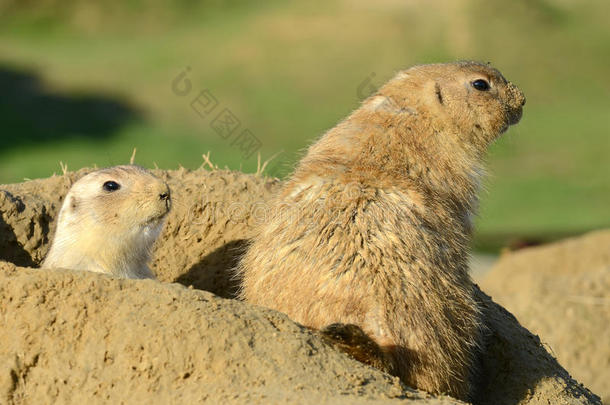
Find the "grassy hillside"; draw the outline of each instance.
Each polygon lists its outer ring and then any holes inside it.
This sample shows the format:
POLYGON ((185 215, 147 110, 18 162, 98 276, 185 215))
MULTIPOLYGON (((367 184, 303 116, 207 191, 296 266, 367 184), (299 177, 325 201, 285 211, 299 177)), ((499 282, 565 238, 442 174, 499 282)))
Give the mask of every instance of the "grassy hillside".
POLYGON ((269 165, 268 175, 286 176, 302 149, 355 108, 363 97, 399 69, 418 63, 470 59, 489 61, 526 92, 527 100, 523 121, 494 146, 489 159, 490 174, 478 226, 480 245, 498 246, 513 236, 545 238, 610 225, 610 81, 610 27, 605 16, 610 15, 610 3, 603 0, 545 0, 508 2, 477 0, 437 3, 391 0, 372 3, 360 0, 247 2, 241 1, 173 2, 171 8, 159 1, 107 1, 102 5, 76 0, 61 2, 49 0, 38 2, 11 2, 0 6, 0 121, 0 184, 58 173, 60 160, 73 169, 94 164, 104 166, 126 162, 136 146, 138 164, 168 168, 201 166, 203 153, 210 151, 213 163, 249 172, 256 171, 258 151, 264 159, 279 154, 269 165), (217 130, 216 116, 227 117, 226 108, 240 126, 230 134, 217 130), (183 80, 173 83, 182 72, 191 85, 188 92, 183 80), (209 113, 203 113, 204 100, 216 107, 209 113))

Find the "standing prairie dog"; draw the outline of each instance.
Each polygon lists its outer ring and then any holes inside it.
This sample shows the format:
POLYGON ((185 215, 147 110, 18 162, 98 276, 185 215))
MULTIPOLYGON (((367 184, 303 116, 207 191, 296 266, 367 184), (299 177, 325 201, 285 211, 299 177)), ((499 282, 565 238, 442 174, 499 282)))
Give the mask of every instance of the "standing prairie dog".
POLYGON ((49 253, 42 264, 42 268, 64 268, 105 273, 124 278, 155 278, 147 265, 153 245, 161 230, 171 204, 170 191, 166 183, 145 169, 138 166, 126 165, 103 169, 88 174, 77 181, 69 191, 60 210, 56 232, 49 253))
POLYGON ((249 302, 281 311, 306 326, 320 330, 335 323, 356 325, 377 343, 392 364, 390 369, 408 385, 434 393, 445 393, 461 399, 469 398, 477 351, 481 343, 482 315, 474 297, 474 286, 468 273, 468 254, 483 158, 489 145, 521 117, 525 98, 521 91, 490 66, 473 62, 415 66, 399 73, 374 94, 362 102, 361 107, 314 143, 271 205, 271 219, 261 226, 240 263, 239 270, 243 281, 241 297, 249 302))

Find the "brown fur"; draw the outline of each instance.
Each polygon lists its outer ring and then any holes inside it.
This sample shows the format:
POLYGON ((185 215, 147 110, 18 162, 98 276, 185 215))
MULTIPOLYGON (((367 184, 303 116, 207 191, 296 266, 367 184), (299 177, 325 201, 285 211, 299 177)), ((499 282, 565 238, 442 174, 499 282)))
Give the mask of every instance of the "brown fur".
POLYGON ((465 400, 469 395, 471 378, 481 333, 481 314, 473 295, 473 285, 467 269, 468 249, 471 237, 471 218, 476 208, 482 158, 489 144, 520 118, 525 99, 520 90, 489 66, 472 62, 417 66, 399 73, 346 119, 313 144, 271 206, 271 219, 262 226, 239 265, 243 280, 242 299, 279 310, 306 326, 319 329, 334 323, 355 324, 376 341, 393 360, 392 370, 407 384, 433 393, 446 393, 465 400), (492 84, 488 91, 478 91, 471 83, 481 78, 492 84))

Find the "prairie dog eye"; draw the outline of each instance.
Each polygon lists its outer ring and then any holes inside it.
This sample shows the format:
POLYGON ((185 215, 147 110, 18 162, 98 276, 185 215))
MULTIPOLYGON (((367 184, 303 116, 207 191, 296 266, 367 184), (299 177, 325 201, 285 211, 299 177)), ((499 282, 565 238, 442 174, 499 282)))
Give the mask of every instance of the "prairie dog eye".
POLYGON ((103 185, 103 189, 108 192, 112 192, 117 190, 121 188, 120 184, 114 181, 106 181, 103 185))
POLYGON ((482 79, 477 79, 471 83, 474 88, 479 91, 485 91, 489 90, 490 86, 488 82, 486 80, 482 79))

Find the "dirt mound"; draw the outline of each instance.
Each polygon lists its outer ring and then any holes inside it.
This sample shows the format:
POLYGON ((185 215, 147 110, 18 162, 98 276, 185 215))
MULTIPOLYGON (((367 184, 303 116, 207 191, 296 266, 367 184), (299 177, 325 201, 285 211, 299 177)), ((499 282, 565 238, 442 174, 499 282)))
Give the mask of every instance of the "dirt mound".
MULTIPOLYGON (((0 186, 0 261, 0 331, 0 404, 49 403, 182 403, 206 400, 211 403, 370 403, 418 402, 434 404, 459 403, 447 397, 432 397, 400 385, 396 379, 361 364, 323 343, 318 337, 281 314, 230 299, 222 299, 201 289, 232 298, 237 282, 230 271, 258 221, 265 221, 267 200, 279 185, 279 181, 236 173, 177 170, 156 172, 170 184, 175 204, 157 246, 153 267, 162 283, 146 280, 119 280, 95 273, 29 269, 15 266, 36 266, 46 254, 60 204, 71 183, 86 171, 13 185, 0 186)), ((479 297, 485 309, 489 337, 482 357, 478 397, 475 404, 600 404, 599 399, 579 384, 548 354, 538 339, 519 325, 513 317, 481 292, 479 297)))
POLYGON ((605 403, 610 403, 610 316, 610 230, 591 233, 585 236, 537 248, 531 248, 503 256, 481 283, 484 290, 492 295, 494 299, 514 313, 526 327, 541 337, 561 363, 579 380, 584 382, 603 398, 605 403))
MULTIPOLYGON (((426 395, 404 391, 396 380, 364 366, 331 349, 309 331, 276 312, 248 306, 238 301, 222 299, 210 293, 186 288, 177 284, 162 284, 152 281, 117 280, 101 275, 64 271, 52 271, 5 267, 0 274, 1 312, 6 321, 0 332, 3 345, 0 356, 0 403, 16 404, 69 403, 195 403, 208 400, 217 403, 302 403, 306 401, 325 403, 394 403, 405 397, 422 402, 426 395)), ((458 403, 447 398, 425 403, 444 404, 458 403)))

